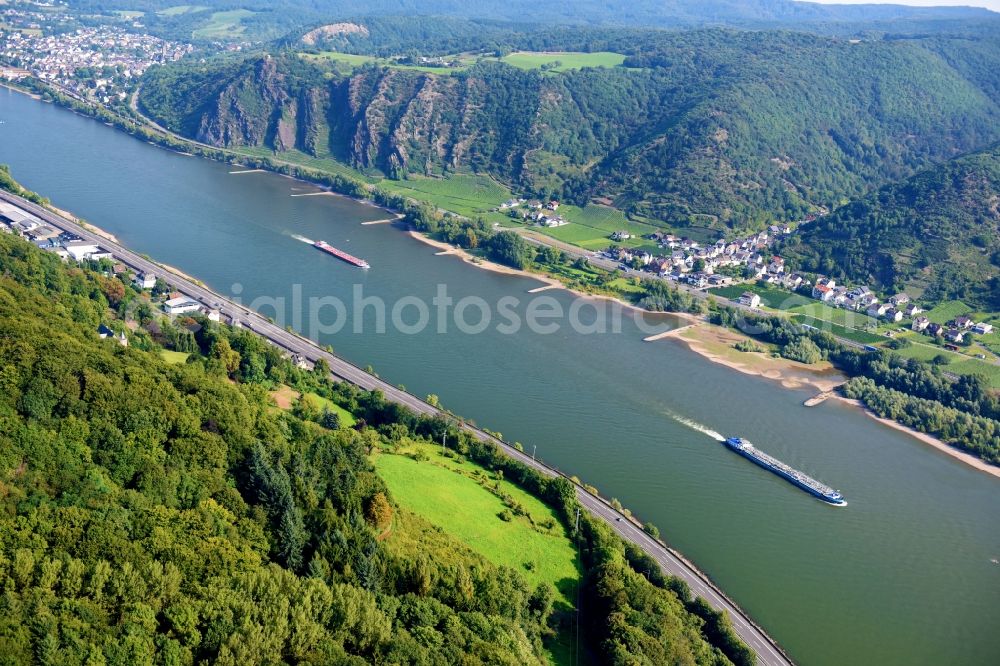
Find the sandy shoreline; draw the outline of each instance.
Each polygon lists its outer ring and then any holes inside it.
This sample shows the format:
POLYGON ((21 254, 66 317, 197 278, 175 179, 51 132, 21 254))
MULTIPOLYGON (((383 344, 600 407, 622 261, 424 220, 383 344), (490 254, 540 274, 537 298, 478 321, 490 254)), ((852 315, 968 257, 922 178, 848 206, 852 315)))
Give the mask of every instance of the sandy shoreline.
POLYGON ((901 424, 893 420, 880 417, 869 409, 859 400, 847 398, 838 394, 832 397, 832 399, 854 406, 864 411, 870 418, 898 431, 903 432, 940 451, 976 469, 996 477, 1000 478, 1000 467, 992 465, 969 453, 950 445, 931 435, 901 424))
POLYGON ((683 327, 660 337, 676 339, 698 354, 711 361, 745 374, 760 376, 780 382, 782 386, 793 389, 808 386, 816 388, 821 394, 806 401, 806 406, 815 406, 826 400, 835 400, 860 409, 871 418, 884 425, 904 433, 971 467, 1000 478, 1000 467, 994 466, 931 435, 877 415, 865 406, 861 401, 844 397, 834 389, 847 380, 843 375, 832 374, 827 370, 819 370, 785 359, 774 359, 755 352, 739 352, 748 357, 755 357, 762 362, 753 365, 750 359, 743 363, 722 356, 717 344, 725 344, 729 346, 747 337, 732 331, 708 325, 693 325, 683 327))
POLYGON ((200 280, 172 266, 159 262, 155 262, 165 270, 199 285, 204 286, 204 283, 200 280))
POLYGON ((846 381, 846 377, 834 371, 830 365, 817 368, 786 359, 774 358, 760 352, 737 352, 731 348, 735 343, 748 338, 734 331, 704 323, 679 328, 675 335, 665 336, 675 339, 706 359, 745 374, 759 376, 779 382, 784 388, 795 389, 810 386, 821 392, 828 392, 846 381))
MULTIPOLYGON (((453 255, 474 266, 497 273, 526 277, 542 282, 544 286, 528 290, 528 293, 536 293, 555 288, 562 289, 582 298, 610 301, 619 305, 624 309, 632 311, 657 315, 667 315, 691 322, 702 322, 702 318, 688 313, 676 312, 666 313, 647 310, 618 298, 602 294, 592 294, 568 287, 559 280, 550 276, 530 271, 510 267, 477 257, 465 250, 432 238, 420 232, 411 229, 407 233, 414 239, 438 249, 437 255, 442 256, 453 255)), ((672 329, 671 333, 679 329, 672 329)))

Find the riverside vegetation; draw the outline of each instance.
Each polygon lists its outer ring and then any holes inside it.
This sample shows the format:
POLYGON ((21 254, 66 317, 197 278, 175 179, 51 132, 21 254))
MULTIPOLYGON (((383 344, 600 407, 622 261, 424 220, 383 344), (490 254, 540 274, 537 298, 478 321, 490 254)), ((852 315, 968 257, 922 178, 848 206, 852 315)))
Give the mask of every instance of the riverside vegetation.
POLYGON ((828 333, 796 324, 783 317, 746 314, 722 305, 709 315, 712 323, 739 329, 756 338, 775 345, 783 357, 806 363, 826 360, 852 378, 841 390, 847 397, 858 399, 876 414, 937 437, 951 445, 974 454, 989 463, 1000 465, 1000 397, 981 375, 964 375, 952 380, 935 365, 905 358, 889 350, 865 351, 843 345, 828 333))
MULTIPOLYGON (((418 417, 378 394, 331 381, 321 363, 315 371, 300 370, 259 337, 196 317, 169 322, 122 278, 107 275, 107 263, 75 268, 11 235, 0 235, 0 535, 0 652, 13 661, 126 664, 215 662, 222 663, 543 663, 545 644, 573 610, 555 602, 554 580, 531 586, 516 568, 487 560, 398 504, 367 458, 375 449, 448 436, 457 455, 502 477, 549 505, 567 534, 578 507, 570 481, 544 478, 438 418, 418 417), (354 425, 309 399, 286 411, 273 406, 268 392, 282 385, 332 402, 358 419, 354 425), (101 322, 128 336, 129 346, 96 335, 101 322), (167 363, 157 351, 187 353, 186 363, 167 363)), ((660 575, 658 566, 584 513, 575 539, 581 556, 584 633, 606 663, 753 663, 753 655, 734 635, 726 618, 691 596, 682 582, 660 575)))

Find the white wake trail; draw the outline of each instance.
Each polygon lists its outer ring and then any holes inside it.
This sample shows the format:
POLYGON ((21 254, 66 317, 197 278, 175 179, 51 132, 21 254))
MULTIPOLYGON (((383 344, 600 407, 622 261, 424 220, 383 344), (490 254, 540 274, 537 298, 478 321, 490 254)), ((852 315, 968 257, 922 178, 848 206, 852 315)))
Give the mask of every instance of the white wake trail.
POLYGON ((680 423, 717 440, 718 441, 722 442, 726 440, 724 436, 716 431, 704 425, 690 419, 668 412, 668 415, 675 420, 680 423))
POLYGON ((314 244, 314 241, 310 239, 300 235, 295 234, 291 234, 291 237, 302 242, 310 244, 314 244))

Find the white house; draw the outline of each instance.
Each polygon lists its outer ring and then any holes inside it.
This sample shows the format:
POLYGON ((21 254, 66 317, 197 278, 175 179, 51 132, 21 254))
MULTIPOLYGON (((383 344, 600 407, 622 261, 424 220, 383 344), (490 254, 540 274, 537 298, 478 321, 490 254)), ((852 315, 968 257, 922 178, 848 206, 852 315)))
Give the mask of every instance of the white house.
POLYGON ((904 305, 910 302, 910 298, 907 294, 903 293, 899 293, 889 298, 889 302, 893 305, 898 306, 904 305))
POLYGON ((888 308, 884 315, 885 319, 891 322, 900 322, 903 318, 903 312, 895 308, 888 308))
POLYGON ((209 309, 207 315, 207 317, 210 321, 219 322, 221 318, 220 311, 216 309, 209 309))
POLYGON ((973 327, 973 331, 978 334, 983 335, 990 334, 994 328, 992 324, 987 323, 983 322, 984 323, 978 323, 973 327))
POLYGON ((819 278, 813 288, 812 295, 813 297, 822 301, 829 301, 834 295, 834 289, 836 286, 835 280, 828 278, 819 278))
POLYGON ((166 301, 163 305, 164 311, 170 314, 182 314, 199 310, 201 305, 197 302, 185 297, 178 297, 166 301))
POLYGON ((928 318, 923 316, 921 316, 914 319, 912 326, 912 330, 919 332, 923 332, 929 326, 930 322, 928 318))
POLYGON ((152 289, 156 283, 156 276, 152 273, 137 273, 133 281, 136 287, 140 289, 152 289))
POLYGON ((874 317, 883 317, 890 308, 890 306, 886 303, 876 303, 871 306, 867 311, 867 315, 874 317))
POLYGON ((739 297, 738 302, 742 305, 754 308, 760 307, 761 298, 758 294, 749 291, 744 293, 739 297))

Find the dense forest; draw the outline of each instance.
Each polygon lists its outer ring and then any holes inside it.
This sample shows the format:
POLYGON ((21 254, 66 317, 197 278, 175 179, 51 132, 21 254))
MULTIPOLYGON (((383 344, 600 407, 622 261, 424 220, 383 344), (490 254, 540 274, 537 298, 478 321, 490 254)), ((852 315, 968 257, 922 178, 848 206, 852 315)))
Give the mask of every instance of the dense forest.
MULTIPOLYGON (((969 7, 943 7, 927 8, 873 5, 863 7, 839 6, 783 0, 554 0, 543 3, 526 0, 488 0, 472 3, 455 0, 424 0, 418 3, 405 0, 368 0, 360 9, 358 3, 347 0, 204 0, 196 6, 220 10, 244 9, 266 15, 269 23, 299 22, 355 16, 361 8, 367 15, 394 16, 414 13, 415 8, 422 14, 429 16, 477 18, 504 21, 530 21, 536 24, 614 25, 667 27, 726 26, 760 27, 789 26, 829 31, 845 24, 856 30, 859 24, 881 26, 896 30, 903 28, 927 30, 932 25, 988 20, 993 16, 985 10, 969 7)), ((151 13, 178 6, 176 0, 71 0, 70 4, 85 11, 139 10, 151 13)))
MULTIPOLYGON (((876 187, 999 139, 1000 44, 996 36, 850 41, 781 32, 747 33, 709 30, 692 32, 610 31, 588 45, 560 42, 578 48, 617 50, 627 56, 624 66, 556 72, 527 71, 489 61, 446 74, 369 65, 346 73, 320 59, 303 59, 292 46, 271 56, 221 59, 150 69, 140 98, 144 111, 173 130, 212 145, 301 151, 316 156, 331 156, 361 171, 397 178, 473 171, 492 175, 521 191, 580 203, 603 196, 636 217, 678 225, 753 227, 773 218, 795 221, 812 212, 833 208, 876 187)), ((525 35, 523 46, 553 49, 566 32, 525 35)))
MULTIPOLYGON (((146 298, 102 265, 71 267, 10 234, 0 234, 0 654, 10 663, 114 664, 377 663, 543 664, 542 641, 552 632, 553 592, 545 583, 532 590, 516 570, 492 564, 397 505, 368 460, 369 452, 396 439, 435 437, 448 430, 457 452, 496 470, 558 508, 568 523, 577 506, 571 483, 543 478, 439 419, 419 418, 384 398, 329 379, 322 364, 314 371, 299 369, 257 336, 198 318, 172 322, 157 315, 146 298), (359 424, 348 428, 328 415, 276 409, 267 391, 280 383, 319 393, 357 415, 359 424), (187 364, 168 364, 155 352, 163 348, 189 353, 187 364), (129 346, 96 335, 101 322, 128 336, 129 346)), ((585 566, 585 621, 594 626, 588 635, 606 663, 753 663, 753 656, 734 635, 726 619, 691 597, 682 582, 656 575, 649 581, 636 571, 649 566, 604 526, 584 515, 579 534, 585 566)))
POLYGON ((784 256, 803 269, 871 284, 887 291, 920 290, 928 302, 958 298, 987 310, 1000 310, 1000 145, 941 164, 900 183, 891 184, 804 227, 782 251, 784 256))

